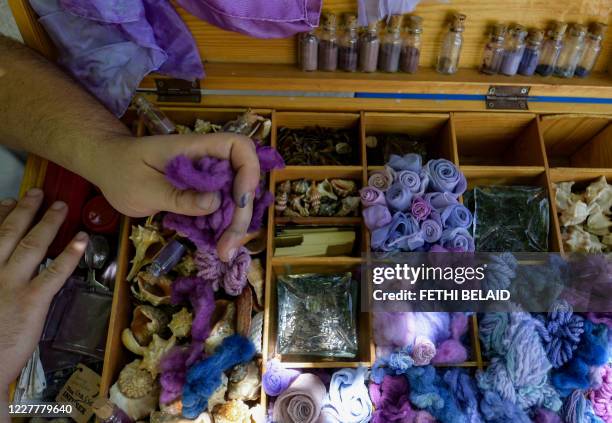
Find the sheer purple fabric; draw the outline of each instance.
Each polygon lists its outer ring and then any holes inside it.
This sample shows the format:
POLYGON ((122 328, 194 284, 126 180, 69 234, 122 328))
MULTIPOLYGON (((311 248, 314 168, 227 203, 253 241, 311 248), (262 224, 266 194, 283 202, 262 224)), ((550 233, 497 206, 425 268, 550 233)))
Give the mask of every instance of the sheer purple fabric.
POLYGON ((322 0, 234 0, 230 1, 224 0, 176 0, 180 5, 194 15, 212 24, 227 30, 237 32, 257 38, 282 38, 291 36, 301 32, 306 32, 313 28, 318 26, 322 4, 322 0))
POLYGON ((123 115, 142 79, 149 73, 155 71, 177 78, 192 80, 204 76, 203 66, 195 43, 189 31, 168 0, 157 1, 151 0, 89 0, 85 1, 67 0, 29 0, 39 17, 39 21, 45 28, 59 51, 59 63, 64 67, 111 111, 117 116, 123 115))

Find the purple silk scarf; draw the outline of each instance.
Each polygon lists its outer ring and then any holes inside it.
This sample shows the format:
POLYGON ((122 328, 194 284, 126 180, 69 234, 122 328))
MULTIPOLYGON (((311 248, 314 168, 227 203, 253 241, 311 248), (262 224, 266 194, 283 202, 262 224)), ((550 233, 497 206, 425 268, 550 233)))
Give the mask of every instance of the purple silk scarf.
POLYGON ((191 80, 204 77, 203 66, 195 43, 189 31, 168 0, 131 0, 89 0, 85 1, 67 0, 30 0, 31 5, 40 17, 39 21, 45 28, 59 51, 59 63, 63 66, 102 103, 117 116, 123 115, 142 79, 150 72, 158 72, 177 78, 191 80))

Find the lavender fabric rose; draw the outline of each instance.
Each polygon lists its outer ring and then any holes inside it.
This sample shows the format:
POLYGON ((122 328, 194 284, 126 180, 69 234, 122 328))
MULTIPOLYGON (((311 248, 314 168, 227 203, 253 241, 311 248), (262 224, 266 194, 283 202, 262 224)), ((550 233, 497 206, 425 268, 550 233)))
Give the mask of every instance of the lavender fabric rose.
POLYGON ((423 195, 426 189, 429 182, 428 176, 425 172, 421 172, 421 174, 408 170, 404 170, 397 173, 397 181, 404 186, 410 190, 413 194, 421 196, 423 195))
POLYGON ((368 207, 362 210, 362 214, 364 219, 365 224, 368 228, 371 231, 386 225, 390 223, 392 219, 391 215, 388 209, 385 205, 378 204, 368 207))
POLYGON ((459 204, 458 198, 449 193, 445 192, 431 192, 424 195, 424 197, 430 204, 434 210, 440 212, 447 207, 455 204, 459 204))
POLYGON ((401 212, 397 212, 393 216, 386 242, 385 242, 383 247, 385 251, 399 250, 408 251, 413 251, 423 246, 424 244, 424 240, 417 221, 412 216, 408 216, 401 212))
POLYGON ((409 170, 414 172, 418 174, 421 170, 422 166, 422 159, 421 155, 414 153, 410 153, 402 156, 391 154, 389 158, 388 165, 395 170, 399 172, 400 171, 409 170))
POLYGON ((388 205, 391 210, 404 212, 410 208, 412 199, 412 194, 409 189, 408 189, 398 182, 395 182, 385 193, 386 200, 388 205))
POLYGON ((424 169, 427 173, 430 181, 429 188, 434 191, 441 192, 446 192, 452 194, 457 197, 463 194, 467 188, 467 182, 465 177, 461 171, 451 162, 445 159, 429 160, 424 167, 424 169))
POLYGON ((376 171, 371 173, 368 179, 368 186, 376 188, 383 192, 387 191, 392 184, 393 184, 394 176, 387 171, 386 170, 382 171, 376 171))
POLYGON ((465 228, 459 227, 457 228, 447 229, 443 231, 440 241, 441 246, 447 249, 457 252, 475 252, 475 247, 473 238, 465 228))
POLYGON ((456 205, 451 205, 442 210, 441 217, 443 224, 445 228, 454 228, 458 227, 467 228, 471 226, 473 218, 472 214, 469 209, 464 206, 460 204, 454 204, 456 205))
POLYGON ((426 219, 421 224, 421 232, 423 237, 426 242, 431 243, 436 243, 440 238, 442 234, 443 229, 439 222, 433 219, 426 219))
POLYGON ((359 190, 362 204, 365 207, 369 207, 375 205, 381 205, 386 206, 385 194, 379 189, 374 187, 369 186, 362 188, 360 191, 359 190))
POLYGON ((426 219, 430 214, 432 210, 430 204, 423 198, 418 196, 414 196, 412 200, 411 209, 411 213, 414 218, 418 221, 422 221, 426 219))

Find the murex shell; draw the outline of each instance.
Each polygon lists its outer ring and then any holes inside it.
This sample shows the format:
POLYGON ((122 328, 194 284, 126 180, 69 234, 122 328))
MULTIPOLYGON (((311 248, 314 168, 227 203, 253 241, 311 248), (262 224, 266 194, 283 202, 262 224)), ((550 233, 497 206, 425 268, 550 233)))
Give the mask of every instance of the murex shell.
POLYGON ((328 198, 335 201, 338 199, 329 180, 325 179, 325 180, 319 183, 317 187, 317 189, 321 195, 321 198, 328 198))
POLYGON ((171 290, 172 280, 166 276, 156 277, 146 272, 139 272, 137 276, 137 283, 132 285, 132 292, 139 301, 147 302, 155 306, 158 306, 164 304, 170 304, 171 290))
POLYGON ((341 207, 335 215, 340 217, 344 216, 348 216, 355 213, 359 207, 360 201, 360 197, 347 197, 342 199, 341 207))
POLYGON ((598 237, 585 231, 581 226, 573 226, 569 228, 568 232, 563 235, 564 242, 570 252, 591 253, 601 253, 605 246, 599 241, 598 237))
POLYGON ((133 279, 143 266, 151 263, 156 253, 162 248, 165 243, 164 239, 158 231, 157 228, 151 225, 145 225, 144 227, 139 225, 140 226, 132 226, 132 232, 129 239, 132 241, 136 251, 133 259, 132 260, 132 266, 126 280, 130 281, 133 279))
POLYGON ((121 370, 118 380, 110 389, 110 400, 125 412, 129 417, 135 421, 146 417, 157 408, 159 390, 159 386, 156 382, 154 377, 147 371, 142 369, 140 360, 135 360, 127 365, 121 370))
POLYGON ((306 200, 309 204, 310 210, 314 216, 315 215, 318 214, 320 208, 321 200, 321 193, 318 191, 316 182, 314 180, 310 186, 306 194, 306 200))
POLYGON ((127 327, 122 333, 122 341, 125 347, 132 352, 143 357, 139 367, 146 370, 155 378, 159 372, 159 365, 163 356, 176 345, 176 337, 172 336, 169 340, 165 340, 156 334, 153 335, 152 340, 147 346, 141 346, 134 337, 132 331, 127 327))
POLYGON ((171 330, 172 334, 178 338, 182 338, 187 337, 190 333, 193 320, 193 315, 186 308, 182 308, 179 312, 173 314, 172 319, 168 326, 171 330))
POLYGON ((251 361, 251 362, 234 367, 230 375, 229 379, 228 398, 245 401, 257 400, 260 396, 261 378, 259 367, 255 361, 251 361))
POLYGON ((356 192, 356 182, 352 180, 344 179, 332 179, 330 182, 335 193, 340 197, 345 197, 355 192, 356 192))
POLYGON ((217 300, 215 303, 215 310, 211 319, 211 321, 215 323, 210 335, 204 342, 204 347, 207 354, 212 354, 225 338, 234 334, 236 330, 236 307, 234 303, 226 300, 217 300))
POLYGON ((187 253, 182 259, 179 264, 174 267, 174 270, 178 272, 179 276, 188 277, 197 273, 198 269, 193 256, 191 253, 187 253))
POLYGON ((134 308, 132 320, 130 328, 137 342, 142 346, 148 345, 151 341, 154 334, 160 334, 168 326, 169 320, 167 315, 162 311, 154 307, 147 305, 140 305, 134 308))

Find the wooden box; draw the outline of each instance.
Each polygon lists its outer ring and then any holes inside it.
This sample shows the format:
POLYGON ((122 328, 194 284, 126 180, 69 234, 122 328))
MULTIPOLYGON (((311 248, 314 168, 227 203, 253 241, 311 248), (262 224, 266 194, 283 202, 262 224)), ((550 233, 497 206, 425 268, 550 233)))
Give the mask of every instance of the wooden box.
MULTIPOLYGON (((568 180, 587 182, 604 175, 612 180, 612 75, 605 72, 612 59, 612 25, 608 29, 604 50, 593 75, 586 79, 486 76, 477 71, 486 37, 486 27, 494 21, 518 22, 527 26, 544 27, 550 19, 587 23, 596 20, 612 24, 612 1, 577 2, 573 0, 507 0, 502 7, 469 0, 458 0, 449 5, 425 1, 415 12, 425 19, 420 70, 415 74, 301 72, 295 65, 294 39, 257 40, 215 28, 178 9, 197 41, 208 76, 201 83, 202 98, 198 103, 160 102, 160 106, 176 123, 191 124, 197 117, 222 123, 250 106, 272 118, 272 145, 276 145, 278 129, 283 126, 300 127, 315 125, 354 128, 360 161, 350 166, 291 166, 271 173, 268 183, 272 192, 277 183, 286 179, 344 177, 366 185, 369 172, 382 168, 380 163, 368 163, 366 136, 396 132, 427 138, 433 156, 447 158, 460 166, 471 186, 479 184, 530 184, 544 187, 548 191, 551 207, 550 250, 562 253, 561 235, 553 195, 553 183, 568 180), (451 10, 467 14, 465 41, 458 74, 441 76, 433 70, 446 17, 451 10), (487 109, 491 87, 529 87, 528 109, 510 110, 487 109)), ((310 225, 325 224, 355 225, 360 228, 362 252, 369 250, 369 236, 361 218, 279 218, 270 209, 267 220, 266 280, 263 354, 266 359, 274 355, 276 336, 276 276, 290 271, 342 271, 354 269, 361 263, 360 253, 345 257, 317 258, 273 257, 273 235, 275 226, 298 223, 310 225)), ((130 293, 125 277, 132 249, 129 241, 130 219, 126 218, 122 226, 120 259, 100 393, 104 396, 131 355, 121 346, 120 335, 131 319, 130 293)), ((362 312, 359 317, 359 354, 355 360, 328 361, 306 357, 280 358, 289 366, 300 368, 329 368, 370 366, 375 359, 370 315, 362 312)), ((53 47, 25 0, 9 0, 26 43, 49 57, 54 55, 53 47)), ((22 189, 40 186, 44 180, 45 160, 30 156, 22 189)), ((478 321, 473 317, 470 334, 472 343, 470 360, 460 366, 479 368, 484 366, 478 339, 478 321)), ((356 0, 325 0, 325 7, 339 13, 356 10, 356 0)), ((155 75, 144 80, 140 89, 156 102, 155 75)), ((138 136, 144 135, 143 122, 136 122, 138 136)), ((132 124, 136 118, 128 114, 125 121, 132 124)))

